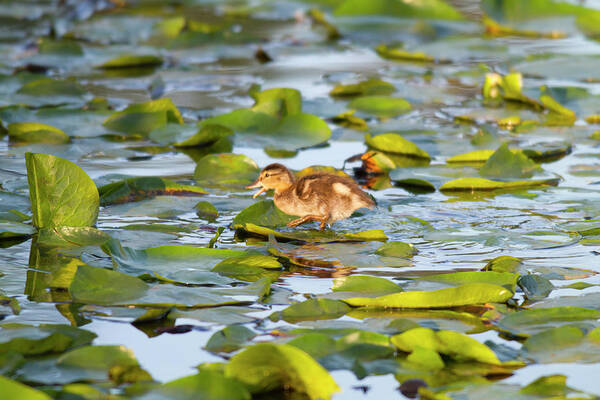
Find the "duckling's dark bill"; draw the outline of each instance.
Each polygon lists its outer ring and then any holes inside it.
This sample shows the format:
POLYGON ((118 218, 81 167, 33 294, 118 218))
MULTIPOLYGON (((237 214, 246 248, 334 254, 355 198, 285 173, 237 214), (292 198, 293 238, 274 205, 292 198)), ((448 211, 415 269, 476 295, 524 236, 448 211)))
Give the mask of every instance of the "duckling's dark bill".
POLYGON ((259 192, 253 195, 253 198, 255 198, 264 192, 268 190, 268 189, 263 187, 262 183, 260 182, 260 178, 250 185, 246 186, 247 189, 260 188, 259 192))

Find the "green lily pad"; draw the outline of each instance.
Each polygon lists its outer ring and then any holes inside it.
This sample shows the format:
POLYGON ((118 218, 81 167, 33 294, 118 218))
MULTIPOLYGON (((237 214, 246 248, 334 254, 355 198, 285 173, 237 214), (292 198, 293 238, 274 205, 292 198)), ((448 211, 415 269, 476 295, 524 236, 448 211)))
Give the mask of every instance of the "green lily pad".
POLYGON ((40 391, 25 385, 21 383, 0 375, 0 390, 7 399, 39 400, 51 400, 52 398, 44 392, 40 391))
POLYGON ((388 279, 370 276, 361 276, 353 275, 346 277, 338 278, 334 279, 333 284, 332 291, 337 292, 341 291, 365 293, 376 293, 381 295, 404 291, 401 287, 388 279))
POLYGON ((271 227, 283 226, 297 217, 288 215, 277 208, 272 200, 263 200, 246 208, 236 215, 232 222, 232 229, 240 229, 246 224, 250 223, 256 225, 271 227))
POLYGON ((382 95, 387 95, 391 94, 396 90, 394 85, 388 82, 378 79, 369 79, 353 84, 340 84, 334 87, 329 93, 330 96, 335 97, 352 97, 359 96, 382 95))
POLYGON ((57 96, 80 97, 84 95, 86 91, 82 86, 73 79, 62 80, 49 78, 43 78, 31 81, 23 85, 16 93, 32 96, 57 96))
POLYGON ((558 184, 557 179, 535 180, 522 180, 505 182, 499 181, 494 181, 482 178, 460 178, 458 179, 447 182, 440 187, 440 191, 482 191, 505 190, 537 187, 550 186, 554 186, 558 184))
POLYGON ((511 298, 513 294, 510 290, 498 285, 486 283, 468 283, 455 287, 442 289, 431 291, 413 291, 397 293, 374 298, 363 298, 359 297, 346 299, 341 300, 352 306, 357 307, 398 308, 446 308, 492 302, 502 303, 511 298))
POLYGON ((205 201, 200 201, 193 207, 196 211, 196 215, 200 218, 207 220, 210 222, 214 222, 219 216, 218 210, 209 202, 205 201))
POLYGON ((95 184, 82 169, 70 161, 51 155, 35 153, 25 153, 28 176, 28 179, 33 217, 33 225, 39 228, 65 226, 90 226, 95 224, 99 209, 99 195, 95 184))
POLYGON ((97 335, 88 331, 67 325, 49 324, 42 324, 38 326, 19 324, 3 323, 0 327, 0 353, 11 352, 15 352, 26 356, 39 355, 50 353, 61 353, 70 348, 78 347, 90 343, 97 335))
POLYGON ((373 137, 369 134, 365 134, 365 141, 368 146, 377 150, 387 153, 399 154, 411 157, 427 159, 431 159, 429 155, 413 143, 403 138, 401 135, 393 133, 385 133, 373 137))
POLYGON ((470 152, 461 154, 450 157, 445 161, 448 163, 485 163, 495 151, 493 150, 478 150, 470 152))
POLYGON ((84 265, 80 265, 69 287, 69 292, 74 300, 78 302, 104 305, 119 303, 136 299, 142 296, 150 287, 141 280, 135 277, 115 271, 84 265))
POLYGON ((193 136, 182 141, 175 142, 173 146, 180 147, 191 147, 206 146, 210 144, 213 144, 218 141, 226 138, 233 134, 232 130, 226 127, 218 125, 205 124, 193 136))
POLYGON ((519 286, 523 291, 528 299, 533 301, 540 300, 546 298, 555 287, 548 279, 542 276, 534 274, 526 274, 528 275, 521 276, 518 281, 519 286))
POLYGON ((283 320, 290 323, 309 320, 330 319, 336 319, 346 314, 351 308, 342 301, 322 298, 317 299, 310 299, 300 303, 293 304, 282 311, 273 313, 269 318, 274 321, 283 320))
POLYGON ((356 110, 351 110, 339 114, 331 118, 330 121, 336 124, 346 128, 362 131, 368 130, 368 124, 364 119, 354 115, 356 112, 356 110))
POLYGON ((8 125, 8 130, 9 140, 13 143, 19 144, 30 143, 61 144, 69 143, 70 139, 68 135, 61 130, 50 125, 34 122, 20 122, 18 123, 12 123, 8 125))
POLYGON ((206 344, 205 349, 209 351, 218 353, 219 352, 229 353, 239 349, 254 338, 257 335, 253 331, 241 325, 233 325, 216 332, 211 336, 206 344))
POLYGON ((558 326, 556 324, 570 324, 581 321, 594 321, 600 318, 600 311, 581 307, 565 306, 561 307, 554 307, 522 310, 517 312, 513 312, 501 318, 497 323, 498 327, 503 330, 509 331, 512 335, 527 336, 537 333, 549 328, 558 326))
POLYGON ((378 55, 382 57, 387 59, 409 61, 427 62, 431 62, 435 61, 435 59, 423 52, 411 52, 403 49, 402 46, 389 46, 384 44, 380 44, 375 49, 378 55))
POLYGON ((242 381, 252 393, 264 393, 285 388, 305 394, 312 400, 329 400, 333 394, 340 390, 335 382, 328 372, 306 353, 296 347, 284 344, 261 343, 249 347, 232 357, 225 367, 225 375, 242 381))
POLYGON ((46 37, 41 39, 38 45, 38 52, 41 54, 56 54, 64 56, 80 56, 84 54, 81 45, 75 41, 71 40, 54 40, 46 37))
POLYGON ((487 283, 499 285, 504 287, 515 293, 518 277, 519 279, 520 274, 516 273, 488 271, 470 271, 466 272, 458 272, 443 274, 427 275, 416 279, 420 280, 433 281, 459 285, 467 283, 487 283))
POLYGON ((253 160, 246 156, 237 154, 224 153, 222 154, 211 154, 204 157, 198 161, 194 173, 194 179, 201 184, 207 186, 245 186, 251 183, 257 178, 260 171, 257 165, 253 160))
POLYGON ((441 0, 431 0, 419 2, 412 2, 408 0, 394 1, 396 0, 375 0, 365 3, 359 0, 345 0, 334 11, 334 15, 354 16, 373 15, 390 16, 404 18, 424 18, 454 20, 460 20, 464 18, 454 7, 441 0))
POLYGON ((526 178, 531 177, 533 173, 540 170, 539 166, 522 152, 516 152, 508 149, 508 144, 504 143, 492 154, 479 171, 482 176, 496 178, 526 178))
POLYGON ((135 134, 148 135, 151 131, 165 126, 169 123, 183 124, 183 119, 180 112, 170 99, 166 98, 143 103, 131 105, 122 111, 114 113, 105 120, 103 124, 106 128, 110 130, 127 134, 135 134))
POLYGON ((203 189, 196 186, 185 185, 179 184, 170 180, 158 177, 142 177, 138 178, 130 178, 102 186, 98 189, 100 196, 100 203, 102 206, 118 204, 137 201, 158 196, 172 195, 177 196, 199 196, 208 193, 203 189))
POLYGON ((281 232, 266 227, 260 226, 250 223, 244 223, 236 226, 237 229, 249 234, 267 238, 272 234, 277 240, 286 241, 313 242, 327 243, 332 242, 357 241, 385 241, 388 239, 383 230, 378 229, 359 232, 351 232, 340 234, 328 231, 319 232, 313 231, 309 232, 305 231, 281 232))
POLYGON ((177 379, 153 388, 142 396, 135 398, 141 400, 190 400, 200 398, 207 400, 218 400, 222 399, 235 400, 251 400, 251 395, 242 383, 238 380, 226 377, 219 371, 200 370, 197 374, 177 379))
POLYGON ((382 96, 362 96, 351 101, 348 105, 349 108, 353 109, 385 118, 393 117, 410 111, 412 108, 411 104, 406 100, 402 98, 382 96))
POLYGON ((125 55, 115 58, 114 58, 99 65, 95 68, 104 69, 134 68, 150 67, 154 67, 159 66, 163 63, 163 59, 160 57, 152 55, 125 55))
POLYGON ((374 253, 380 256, 389 257, 410 258, 418 253, 417 249, 411 244, 398 241, 391 241, 384 244, 377 249, 374 253))

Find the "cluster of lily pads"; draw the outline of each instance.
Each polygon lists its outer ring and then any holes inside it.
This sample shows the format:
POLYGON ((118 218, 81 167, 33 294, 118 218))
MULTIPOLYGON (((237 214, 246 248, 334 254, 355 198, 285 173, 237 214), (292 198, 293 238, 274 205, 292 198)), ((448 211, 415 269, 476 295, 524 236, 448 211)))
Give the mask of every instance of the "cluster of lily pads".
POLYGON ((52 2, 39 1, 32 10, 4 1, 8 32, 0 31, 0 136, 4 138, 0 153, 0 296, 0 397, 26 399, 161 399, 340 398, 353 389, 369 391, 372 377, 389 377, 387 394, 430 399, 467 398, 595 398, 566 380, 574 363, 593 365, 600 361, 600 313, 595 249, 600 243, 597 179, 597 155, 600 102, 593 85, 599 81, 597 56, 564 52, 537 54, 528 50, 574 39, 591 46, 600 36, 600 11, 568 2, 505 0, 462 2, 391 0, 307 0, 300 2, 161 2, 145 0, 62 2, 57 13, 52 2), (294 163, 296 177, 322 171, 353 177, 378 199, 378 210, 359 213, 321 233, 313 225, 291 230, 285 224, 296 218, 279 211, 270 200, 254 200, 244 187, 256 179, 261 167, 271 162, 294 163), (127 347, 125 338, 107 341, 97 322, 142 331, 158 357, 191 350, 181 343, 159 344, 157 337, 201 334, 202 357, 166 379, 146 364, 146 355, 127 347), (518 375, 535 365, 565 365, 560 375, 544 372, 530 379, 518 375))

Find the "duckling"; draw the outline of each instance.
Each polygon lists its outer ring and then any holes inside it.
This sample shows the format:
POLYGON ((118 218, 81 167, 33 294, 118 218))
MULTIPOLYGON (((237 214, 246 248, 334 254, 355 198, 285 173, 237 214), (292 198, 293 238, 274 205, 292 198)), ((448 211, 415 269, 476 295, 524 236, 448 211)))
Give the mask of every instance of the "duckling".
POLYGON ((245 188, 261 188, 253 197, 255 198, 262 193, 270 189, 274 189, 274 202, 278 209, 288 214, 301 217, 288 223, 287 226, 294 227, 307 222, 314 221, 320 222, 320 230, 324 230, 326 224, 330 224, 335 221, 347 218, 356 210, 362 208, 373 208, 375 204, 371 197, 359 188, 357 184, 351 179, 327 173, 318 173, 305 176, 298 179, 282 164, 276 163, 267 166, 262 170, 257 180, 245 188))

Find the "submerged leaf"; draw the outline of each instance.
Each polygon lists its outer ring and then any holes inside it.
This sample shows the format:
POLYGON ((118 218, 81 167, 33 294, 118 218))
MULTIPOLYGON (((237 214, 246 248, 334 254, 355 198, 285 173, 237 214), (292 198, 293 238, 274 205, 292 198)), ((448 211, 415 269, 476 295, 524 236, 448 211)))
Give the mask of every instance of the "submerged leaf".
POLYGON ((28 179, 33 217, 33 225, 39 228, 66 226, 90 226, 96 224, 99 208, 99 195, 95 184, 83 170, 72 162, 48 154, 26 153, 25 155, 28 175, 28 179))
POLYGON ((509 150, 507 143, 504 143, 493 153, 479 171, 481 175, 485 177, 506 178, 524 178, 531 177, 535 171, 540 169, 538 165, 523 153, 509 150))

